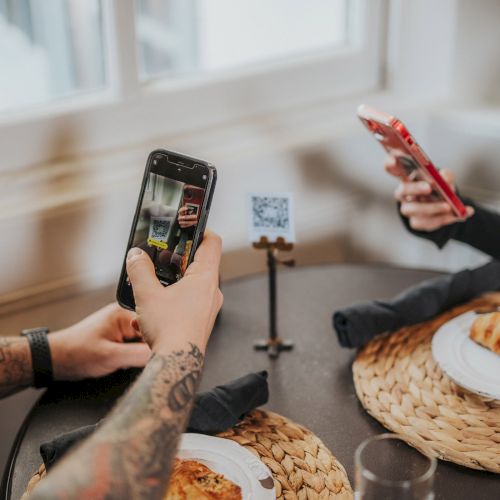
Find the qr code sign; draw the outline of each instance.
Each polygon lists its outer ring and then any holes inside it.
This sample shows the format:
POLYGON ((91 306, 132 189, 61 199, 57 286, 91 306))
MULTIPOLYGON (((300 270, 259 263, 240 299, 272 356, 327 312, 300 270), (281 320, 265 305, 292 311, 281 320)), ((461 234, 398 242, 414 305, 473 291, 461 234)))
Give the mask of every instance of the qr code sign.
POLYGON ((295 239, 294 230, 292 197, 291 193, 253 193, 249 195, 249 231, 250 241, 259 241, 260 237, 265 237, 271 241, 275 241, 277 237, 282 237, 288 242, 293 242, 295 239))
POLYGON ((167 248, 166 242, 167 242, 170 229, 172 225, 173 219, 172 217, 151 217, 149 231, 148 244, 162 248, 167 248))
POLYGON ((154 239, 163 240, 167 238, 170 227, 170 220, 154 219, 152 221, 152 226, 151 237, 154 239))
POLYGON ((289 227, 289 202, 288 198, 280 197, 256 196, 252 196, 252 208, 253 226, 257 228, 280 228, 286 231, 289 227))

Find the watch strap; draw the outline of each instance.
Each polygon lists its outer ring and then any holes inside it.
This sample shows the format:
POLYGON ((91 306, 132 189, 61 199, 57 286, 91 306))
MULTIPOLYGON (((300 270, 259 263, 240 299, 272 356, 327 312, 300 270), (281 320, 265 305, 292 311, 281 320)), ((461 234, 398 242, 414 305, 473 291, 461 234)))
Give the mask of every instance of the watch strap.
POLYGON ((22 330, 21 335, 26 337, 30 346, 32 361, 34 384, 35 389, 49 386, 53 379, 52 360, 47 334, 49 333, 49 329, 45 327, 22 330))

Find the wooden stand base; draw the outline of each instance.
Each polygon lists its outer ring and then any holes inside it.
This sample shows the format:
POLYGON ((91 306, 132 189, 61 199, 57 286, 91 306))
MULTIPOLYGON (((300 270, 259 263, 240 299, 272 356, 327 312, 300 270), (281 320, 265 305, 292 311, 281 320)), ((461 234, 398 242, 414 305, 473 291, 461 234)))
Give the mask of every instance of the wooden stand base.
POLYGON ((267 351, 269 357, 273 359, 277 359, 282 351, 288 351, 293 349, 294 345, 292 341, 288 340, 282 340, 278 338, 274 340, 270 339, 265 339, 258 341, 254 343, 254 349, 260 351, 267 351))

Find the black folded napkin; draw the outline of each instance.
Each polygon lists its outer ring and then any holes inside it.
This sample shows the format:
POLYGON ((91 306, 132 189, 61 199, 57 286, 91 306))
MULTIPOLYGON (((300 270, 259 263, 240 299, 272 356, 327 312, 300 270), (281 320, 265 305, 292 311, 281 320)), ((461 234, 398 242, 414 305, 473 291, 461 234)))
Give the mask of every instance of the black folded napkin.
MULTIPOLYGON (((269 395, 267 378, 268 374, 265 370, 261 372, 252 373, 224 385, 218 386, 211 390, 197 395, 195 400, 187 431, 208 434, 214 434, 232 427, 242 419, 252 410, 268 402, 269 395)), ((61 435, 49 442, 43 443, 40 447, 40 452, 45 466, 48 471, 73 445, 87 437, 98 427, 99 424, 86 426, 61 435)))
POLYGON ((333 326, 337 333, 339 343, 344 347, 360 347, 364 345, 378 334, 428 320, 452 307, 465 302, 486 292, 500 289, 500 261, 493 260, 482 266, 471 270, 467 269, 459 272, 427 280, 415 286, 404 291, 393 299, 385 301, 376 301, 357 304, 335 312, 333 316, 333 326))

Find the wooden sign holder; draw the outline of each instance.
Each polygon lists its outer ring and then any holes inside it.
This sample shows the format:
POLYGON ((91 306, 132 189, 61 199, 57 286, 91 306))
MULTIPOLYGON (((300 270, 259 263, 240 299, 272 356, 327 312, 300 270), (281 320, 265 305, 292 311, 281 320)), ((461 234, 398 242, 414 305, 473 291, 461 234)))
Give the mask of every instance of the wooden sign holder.
POLYGON ((277 298, 276 275, 277 265, 281 264, 292 268, 295 264, 294 259, 284 260, 279 260, 279 251, 289 251, 293 249, 293 243, 288 243, 281 237, 277 238, 276 242, 269 242, 266 237, 261 237, 259 242, 253 243, 253 247, 257 249, 265 249, 267 252, 267 262, 269 282, 269 338, 258 341, 253 345, 256 350, 265 350, 270 358, 275 359, 279 357, 281 351, 287 351, 293 349, 293 342, 287 340, 283 340, 278 336, 277 329, 277 298))

